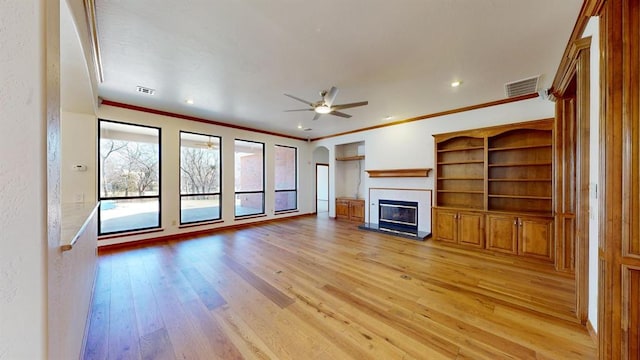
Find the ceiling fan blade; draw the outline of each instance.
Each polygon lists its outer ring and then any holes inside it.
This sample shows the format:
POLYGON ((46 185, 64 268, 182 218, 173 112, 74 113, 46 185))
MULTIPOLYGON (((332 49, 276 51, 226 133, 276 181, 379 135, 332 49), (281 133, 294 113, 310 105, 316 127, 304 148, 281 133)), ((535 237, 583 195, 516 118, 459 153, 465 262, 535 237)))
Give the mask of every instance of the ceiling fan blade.
POLYGON ((284 110, 284 112, 290 112, 307 111, 314 111, 314 109, 310 108, 308 109, 298 109, 288 110, 284 110))
POLYGON ((313 120, 317 120, 321 115, 320 113, 315 113, 314 118, 313 116, 313 120))
POLYGON ((289 94, 283 94, 286 96, 294 99, 304 103, 312 107, 313 107, 313 105, 312 103, 308 101, 297 97, 289 94))
POLYGON ((327 106, 331 107, 333 103, 338 92, 338 89, 334 86, 332 86, 330 90, 326 93, 323 100, 324 102, 327 106))
POLYGON ((352 116, 348 114, 337 111, 333 111, 328 114, 333 115, 345 118, 351 118, 352 116))
POLYGON ((368 101, 364 101, 360 102, 351 103, 336 105, 332 107, 332 109, 339 110, 356 107, 368 105, 368 101))

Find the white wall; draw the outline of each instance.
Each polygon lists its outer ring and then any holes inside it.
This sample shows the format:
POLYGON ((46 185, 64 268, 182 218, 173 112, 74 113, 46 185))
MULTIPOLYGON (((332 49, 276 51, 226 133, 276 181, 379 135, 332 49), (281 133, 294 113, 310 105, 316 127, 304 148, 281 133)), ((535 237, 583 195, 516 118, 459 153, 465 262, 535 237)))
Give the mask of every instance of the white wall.
MULTIPOLYGON (((175 234, 229 226, 234 224, 260 221, 273 218, 279 218, 301 214, 313 213, 315 205, 315 167, 312 163, 311 147, 307 141, 298 140, 220 126, 109 106, 101 106, 98 110, 98 117, 102 119, 159 127, 161 128, 161 224, 163 231, 150 234, 109 239, 99 241, 99 246, 175 234), (186 229, 179 229, 179 130, 222 136, 222 223, 190 227, 186 229), (257 141, 265 143, 266 156, 265 163, 265 207, 267 216, 253 219, 234 220, 234 142, 235 138, 245 140, 257 141), (299 212, 279 215, 274 215, 273 209, 274 199, 274 148, 276 144, 297 147, 299 172, 298 203, 299 212)), ((87 177, 83 179, 77 178, 68 185, 75 189, 85 189, 96 186, 95 178, 87 177)), ((95 127, 91 133, 84 133, 86 137, 97 138, 95 127)), ((87 164, 91 168, 96 168, 96 156, 87 164)))
MULTIPOLYGON (((2 125, 0 138, 0 359, 44 359, 47 355, 47 185, 46 181, 47 167, 47 122, 46 105, 47 101, 45 59, 47 33, 44 28, 47 20, 45 1, 8 0, 0 2, 0 93, 0 121, 2 125)), ((46 2, 47 5, 57 3, 52 0, 46 2)))
MULTIPOLYGON (((491 126, 547 118, 553 118, 555 114, 555 105, 551 102, 536 98, 528 100, 506 104, 412 122, 315 141, 313 145, 327 147, 330 151, 330 203, 335 201, 336 193, 336 182, 343 181, 340 177, 335 159, 335 145, 364 141, 365 145, 365 169, 381 170, 386 169, 417 168, 434 168, 434 147, 433 134, 491 126)), ((368 202, 368 189, 372 187, 380 188, 433 189, 433 173, 430 173, 428 178, 370 178, 366 175, 362 178, 364 196, 368 202)), ((335 216, 335 209, 331 205, 330 210, 330 216, 335 216)))
POLYGON ((599 155, 600 87, 600 77, 599 73, 600 65, 599 58, 600 54, 599 47, 599 17, 591 17, 583 34, 583 37, 591 36, 590 61, 590 157, 589 163, 590 169, 590 174, 589 178, 590 186, 589 215, 589 295, 588 318, 592 325, 594 330, 597 331, 598 309, 598 254, 599 226, 598 222, 599 216, 598 200, 596 195, 599 181, 599 155))
POLYGON ((91 114, 84 114, 68 112, 61 113, 61 143, 62 147, 61 180, 62 203, 83 202, 89 202, 96 201, 97 197, 97 170, 96 166, 97 150, 97 137, 95 136, 97 129, 97 119, 95 115, 91 114), (78 171, 74 170, 74 165, 86 165, 86 171, 78 171))

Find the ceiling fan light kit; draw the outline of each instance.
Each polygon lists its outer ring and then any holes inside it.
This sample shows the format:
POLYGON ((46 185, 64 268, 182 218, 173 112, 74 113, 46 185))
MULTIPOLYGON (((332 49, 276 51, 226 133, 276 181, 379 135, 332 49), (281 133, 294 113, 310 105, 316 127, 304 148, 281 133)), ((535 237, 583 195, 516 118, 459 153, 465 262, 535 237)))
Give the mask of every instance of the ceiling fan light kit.
POLYGON ((313 118, 313 120, 317 120, 322 115, 328 114, 345 118, 350 118, 351 115, 338 111, 339 110, 356 107, 368 105, 368 101, 357 102, 345 104, 333 105, 333 103, 337 94, 338 90, 334 85, 329 91, 325 90, 321 91, 320 93, 322 100, 315 102, 311 102, 286 93, 284 95, 293 99, 307 104, 310 108, 304 109, 285 110, 285 112, 310 111, 314 111, 316 113, 313 118))
POLYGON ((321 114, 327 114, 331 112, 332 110, 331 108, 325 105, 321 105, 314 108, 315 112, 321 114))

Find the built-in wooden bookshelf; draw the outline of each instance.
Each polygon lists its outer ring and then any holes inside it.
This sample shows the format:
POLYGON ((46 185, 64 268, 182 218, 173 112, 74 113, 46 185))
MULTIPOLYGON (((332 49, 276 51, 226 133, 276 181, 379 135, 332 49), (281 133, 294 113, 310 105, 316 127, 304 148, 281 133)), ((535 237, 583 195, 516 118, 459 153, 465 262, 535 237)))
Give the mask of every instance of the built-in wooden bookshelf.
POLYGON ((480 209, 484 209, 484 163, 485 139, 467 136, 460 136, 438 142, 436 152, 437 182, 436 205, 444 207, 457 207, 480 209))
POLYGON ((506 253, 510 253, 549 261, 553 260, 552 204, 553 184, 553 119, 537 121, 435 135, 435 157, 436 169, 434 223, 434 239, 450 243, 506 253))
POLYGON ((488 138, 488 210, 540 213, 550 216, 552 209, 552 129, 514 129, 488 138))

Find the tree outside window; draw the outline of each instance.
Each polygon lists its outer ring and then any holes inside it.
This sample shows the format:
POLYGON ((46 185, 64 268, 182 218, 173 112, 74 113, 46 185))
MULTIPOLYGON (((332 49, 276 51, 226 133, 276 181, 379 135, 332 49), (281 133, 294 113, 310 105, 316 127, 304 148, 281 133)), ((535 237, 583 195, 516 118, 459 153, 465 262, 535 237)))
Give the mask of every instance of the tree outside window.
POLYGON ((160 227, 160 211, 159 207, 160 197, 160 129, 157 128, 100 120, 99 145, 99 161, 100 215, 99 233, 104 234, 160 227))
POLYGON ((221 219, 220 203, 221 195, 220 177, 221 171, 220 161, 221 155, 221 137, 185 132, 180 132, 180 172, 181 224, 217 220, 221 219))

